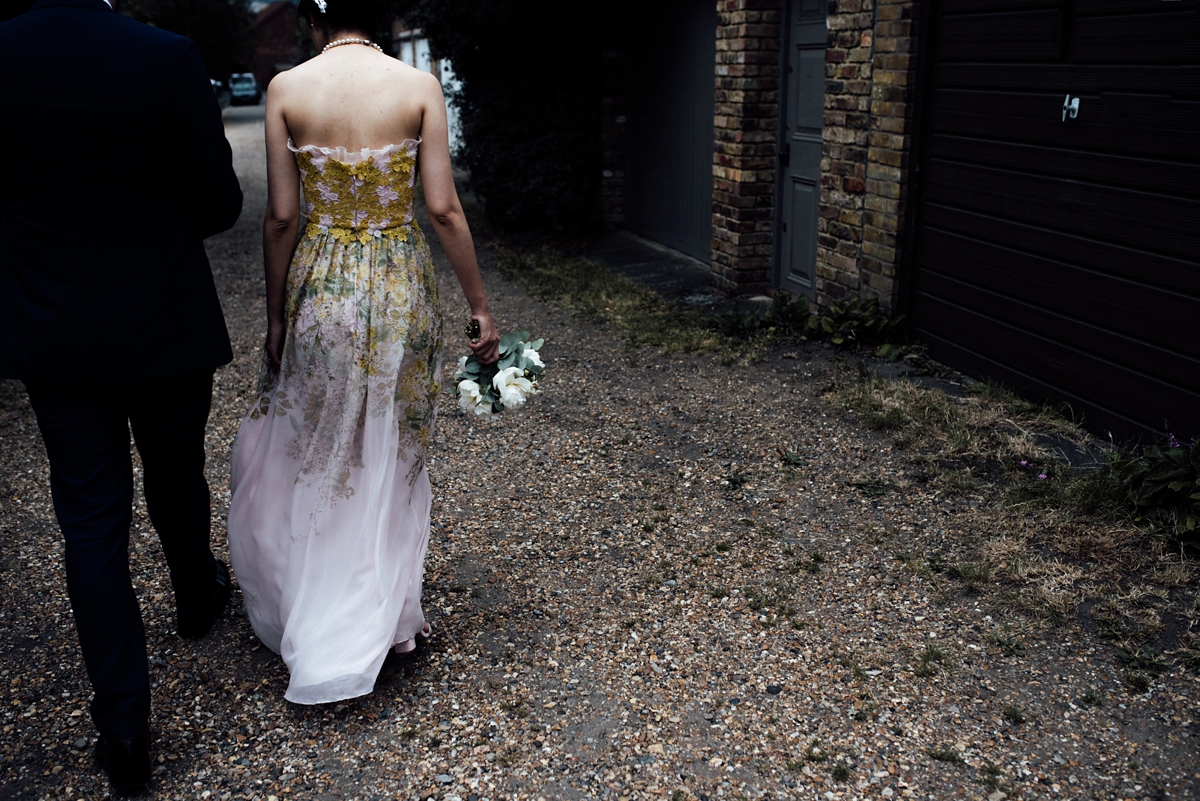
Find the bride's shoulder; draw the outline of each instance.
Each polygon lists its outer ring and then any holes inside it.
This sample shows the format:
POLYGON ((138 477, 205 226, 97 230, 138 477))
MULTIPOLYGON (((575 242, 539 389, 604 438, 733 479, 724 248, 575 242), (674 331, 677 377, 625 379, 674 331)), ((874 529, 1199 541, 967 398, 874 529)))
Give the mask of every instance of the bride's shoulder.
POLYGON ((442 94, 441 82, 432 73, 409 66, 403 62, 398 61, 391 71, 394 76, 397 88, 408 93, 412 93, 426 100, 440 99, 442 94))
POLYGON ((267 88, 268 99, 272 98, 279 99, 291 93, 294 87, 298 86, 300 81, 304 80, 306 62, 278 73, 269 81, 267 88))

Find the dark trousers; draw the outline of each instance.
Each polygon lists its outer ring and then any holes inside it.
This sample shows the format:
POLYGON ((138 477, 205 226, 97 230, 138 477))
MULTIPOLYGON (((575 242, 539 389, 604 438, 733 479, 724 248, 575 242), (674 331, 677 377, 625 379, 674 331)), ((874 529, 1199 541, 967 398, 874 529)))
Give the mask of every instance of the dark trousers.
POLYGON ((211 400, 213 371, 168 378, 133 382, 30 381, 25 383, 48 452, 54 508, 64 536, 67 585, 87 671, 95 692, 91 710, 98 731, 118 739, 129 739, 145 731, 151 708, 145 636, 138 602, 131 584, 128 560, 129 533, 132 521, 133 480, 130 430, 142 459, 144 492, 150 519, 157 532, 170 572, 177 609, 196 608, 210 599, 217 566, 209 546, 210 496, 204 473, 204 438, 211 400))

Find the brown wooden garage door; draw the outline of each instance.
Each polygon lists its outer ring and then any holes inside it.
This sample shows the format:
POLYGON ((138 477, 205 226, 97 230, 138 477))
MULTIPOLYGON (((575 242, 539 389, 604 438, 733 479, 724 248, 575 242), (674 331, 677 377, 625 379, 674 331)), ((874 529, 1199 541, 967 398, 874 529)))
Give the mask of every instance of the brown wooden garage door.
POLYGON ((936 358, 978 376, 999 380, 1030 396, 1070 405, 1091 429, 1124 437, 1165 430, 1188 437, 1200 430, 1200 1, 1180 0, 1044 2, 945 0, 932 6, 924 141, 917 218, 915 290, 910 302, 915 328, 936 358), (1078 99, 1078 114, 1072 119, 1068 99, 1078 99))

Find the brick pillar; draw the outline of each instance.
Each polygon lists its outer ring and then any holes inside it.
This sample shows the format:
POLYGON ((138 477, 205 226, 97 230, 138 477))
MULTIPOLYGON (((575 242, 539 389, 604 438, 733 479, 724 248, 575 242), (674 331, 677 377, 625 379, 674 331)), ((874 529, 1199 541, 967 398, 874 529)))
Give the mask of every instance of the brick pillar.
POLYGON ((776 170, 776 138, 778 119, 781 0, 719 0, 716 44, 714 174, 712 264, 714 284, 722 290, 737 293, 762 291, 769 283, 776 170))
POLYGON ((863 212, 869 135, 873 29, 872 0, 835 0, 828 15, 829 37, 826 53, 826 76, 824 126, 821 169, 815 299, 819 305, 859 292, 860 287, 863 212))
POLYGON ((886 308, 893 308, 897 296, 896 273, 899 257, 904 204, 908 201, 908 157, 910 152, 912 121, 911 116, 912 94, 916 89, 914 62, 913 0, 877 0, 873 65, 873 80, 863 235, 862 276, 864 293, 878 298, 886 308))
POLYGON ((826 54, 826 93, 815 299, 821 306, 839 298, 856 295, 878 298, 885 308, 892 308, 896 292, 895 280, 909 143, 909 93, 913 88, 911 21, 914 0, 833 0, 828 18, 830 38, 826 54))

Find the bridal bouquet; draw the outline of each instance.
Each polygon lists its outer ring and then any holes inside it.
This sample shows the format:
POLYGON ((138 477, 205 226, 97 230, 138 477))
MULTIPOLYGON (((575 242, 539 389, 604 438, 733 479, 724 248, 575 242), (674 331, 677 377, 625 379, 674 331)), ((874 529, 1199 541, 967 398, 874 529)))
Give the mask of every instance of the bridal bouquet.
POLYGON ((494 414, 518 408, 531 396, 538 393, 538 387, 545 371, 545 366, 537 351, 545 340, 541 339, 529 341, 530 333, 517 330, 502 337, 499 346, 500 359, 495 363, 485 366, 474 355, 460 358, 455 376, 456 387, 455 394, 462 409, 479 417, 489 417, 494 414))

